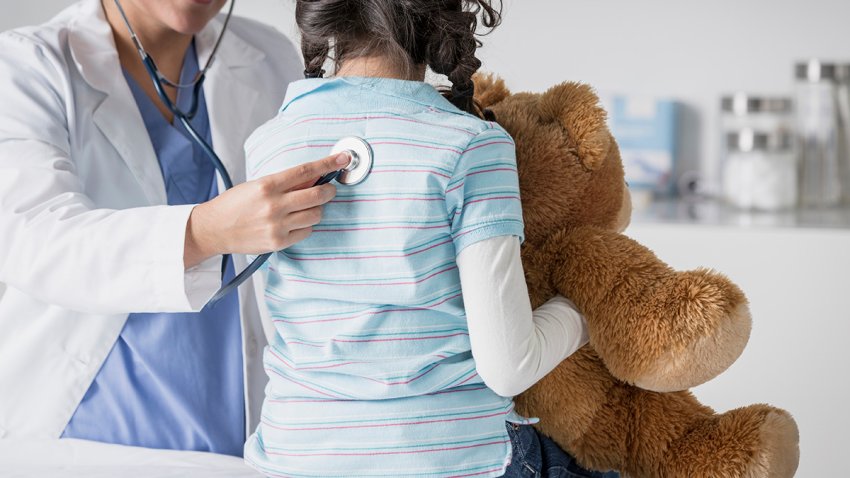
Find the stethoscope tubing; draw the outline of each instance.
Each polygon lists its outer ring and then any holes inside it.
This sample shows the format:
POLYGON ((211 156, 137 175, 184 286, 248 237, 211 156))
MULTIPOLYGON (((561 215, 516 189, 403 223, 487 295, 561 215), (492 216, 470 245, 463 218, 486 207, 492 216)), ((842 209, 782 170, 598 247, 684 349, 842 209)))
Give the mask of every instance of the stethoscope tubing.
MULTIPOLYGON (((205 78, 205 74, 201 75, 194 84, 192 94, 192 100, 188 112, 182 110, 172 102, 166 93, 159 78, 158 70, 152 56, 143 55, 143 64, 153 83, 154 88, 159 98, 189 134, 195 143, 200 147, 211 162, 221 178, 225 190, 231 189, 233 185, 232 180, 223 163, 211 146, 200 134, 190 122, 195 117, 199 108, 199 97, 205 78)), ((221 275, 223 280, 230 255, 225 254, 222 258, 221 269, 221 275)))
MULTIPOLYGON (((258 256, 241 272, 224 286, 220 288, 218 292, 208 301, 207 306, 212 307, 228 294, 239 286, 264 265, 267 260, 271 257, 272 253, 265 253, 258 256)), ((319 186, 331 182, 341 174, 343 170, 338 170, 321 177, 313 186, 319 186)))
MULTIPOLYGON (((188 112, 182 110, 172 102, 166 93, 159 78, 158 70, 151 56, 144 56, 143 60, 146 70, 153 81, 154 87, 160 99, 165 105, 180 122, 198 146, 202 149, 214 166, 222 180, 225 190, 231 189, 233 185, 232 180, 223 163, 213 149, 191 124, 191 120, 197 113, 199 105, 199 98, 205 75, 199 77, 193 88, 192 102, 188 112)), ((265 253, 258 256, 242 271, 221 287, 207 303, 206 307, 213 307, 232 291, 236 289, 265 264, 270 257, 272 253, 265 253)), ((343 170, 338 170, 321 177, 313 186, 317 186, 331 182, 339 176, 343 170)), ((224 279, 227 264, 230 258, 229 253, 222 256, 221 274, 224 279)))
POLYGON ((236 289, 265 264, 272 254, 273 253, 265 253, 258 256, 242 271, 226 284, 223 285, 206 304, 207 307, 213 307, 232 291, 236 289))
POLYGON ((153 84, 158 96, 163 103, 180 122, 193 139, 202 149, 208 157, 219 174, 226 190, 233 187, 232 180, 223 163, 210 145, 201 136, 196 129, 192 126, 191 121, 195 116, 199 108, 199 102, 200 92, 206 76, 201 76, 195 84, 193 88, 192 97, 192 102, 188 112, 183 111, 173 103, 164 90, 162 84, 158 79, 157 68, 152 58, 148 55, 143 61, 146 70, 153 81, 153 84))
MULTIPOLYGON (((192 100, 188 111, 184 111, 174 104, 164 89, 159 71, 152 57, 145 52, 141 50, 142 62, 152 82, 159 99, 181 124, 196 144, 200 147, 211 162, 222 181, 225 190, 231 189, 234 185, 231 178, 220 158, 210 145, 200 134, 190 122, 196 116, 200 102, 200 94, 205 78, 205 70, 196 80, 192 89, 192 100)), ((272 253, 268 253, 257 257, 248 267, 226 284, 224 284, 209 302, 207 306, 213 306, 231 291, 243 283, 267 261, 272 253)), ((224 279, 227 265, 231 257, 228 253, 222 256, 221 271, 222 280, 224 279)))
MULTIPOLYGON (((206 77, 206 72, 211 64, 231 17, 235 0, 231 4, 222 31, 204 68, 192 84, 192 100, 188 111, 181 110, 168 96, 163 86, 163 82, 177 88, 191 86, 172 83, 166 78, 162 76, 153 59, 144 49, 135 34, 124 12, 119 0, 114 0, 136 46, 159 99, 182 125, 196 144, 200 147, 211 162, 221 179, 225 190, 233 188, 233 182, 223 163, 212 147, 198 132, 191 123, 199 108, 201 90, 206 77)), ((265 264, 273 253, 269 252, 257 256, 247 267, 219 289, 207 303, 206 307, 213 307, 222 299, 244 282, 265 264)), ((337 179, 345 169, 341 169, 325 175, 318 179, 314 186, 325 184, 337 179)), ((221 274, 224 281, 226 267, 230 257, 229 253, 222 256, 221 274)))

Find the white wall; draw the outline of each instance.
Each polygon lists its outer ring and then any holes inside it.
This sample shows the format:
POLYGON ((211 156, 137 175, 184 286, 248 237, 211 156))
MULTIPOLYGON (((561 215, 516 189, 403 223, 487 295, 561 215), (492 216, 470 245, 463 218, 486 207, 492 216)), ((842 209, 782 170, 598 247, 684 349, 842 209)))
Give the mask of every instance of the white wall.
MULTIPOLYGON (((505 0, 505 22, 499 29, 486 39, 481 56, 487 69, 502 74, 514 89, 539 91, 566 79, 585 81, 606 92, 673 97, 684 102, 685 128, 681 136, 682 163, 685 169, 701 167, 707 174, 713 171, 718 148, 715 131, 718 101, 721 94, 741 90, 762 93, 785 94, 792 87, 792 65, 796 60, 811 57, 850 61, 850 0, 505 0)), ((3 1, 5 10, 0 17, 0 30, 44 20, 71 0, 3 1)), ((272 23, 287 34, 294 33, 293 0, 240 0, 236 8, 239 13, 272 23)))
POLYGON ((674 97, 685 104, 685 130, 682 135, 682 161, 688 165, 706 164, 705 171, 711 174, 718 149, 715 131, 719 99, 722 94, 738 90, 785 94, 792 86, 792 65, 796 60, 816 56, 850 61, 850 2, 843 0, 553 0, 549 1, 513 0, 507 4, 504 26, 485 45, 486 67, 505 75, 510 84, 524 89, 539 90, 564 79, 583 80, 604 91, 674 97))

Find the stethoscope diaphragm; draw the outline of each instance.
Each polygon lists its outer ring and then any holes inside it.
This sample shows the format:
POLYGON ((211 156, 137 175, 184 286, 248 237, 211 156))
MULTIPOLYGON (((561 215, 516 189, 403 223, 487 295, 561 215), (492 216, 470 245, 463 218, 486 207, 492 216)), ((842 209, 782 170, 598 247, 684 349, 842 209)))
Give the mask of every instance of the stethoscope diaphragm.
POLYGON ((358 137, 351 136, 340 139, 334 146, 331 151, 331 155, 347 152, 351 155, 351 161, 348 166, 344 169, 336 179, 341 184, 351 186, 361 183, 369 176, 374 162, 374 154, 372 149, 368 142, 363 139, 358 137))

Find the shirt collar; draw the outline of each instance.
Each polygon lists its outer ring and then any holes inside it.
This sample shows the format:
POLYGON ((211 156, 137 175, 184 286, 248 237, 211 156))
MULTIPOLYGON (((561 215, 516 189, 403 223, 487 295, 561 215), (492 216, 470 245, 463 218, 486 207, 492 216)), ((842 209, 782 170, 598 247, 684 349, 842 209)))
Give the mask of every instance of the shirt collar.
MULTIPOLYGON (((76 9, 70 25, 69 38, 69 47, 76 66, 85 80, 94 88, 105 93, 113 94, 120 85, 120 65, 112 31, 105 14, 100 0, 84 0, 70 8, 76 9)), ((220 48, 210 69, 210 75, 216 75, 216 64, 228 68, 236 68, 248 66, 261 62, 265 57, 264 53, 240 37, 232 22, 222 41, 220 48)), ((223 27, 224 12, 215 17, 195 36, 199 64, 205 64, 223 27)))
POLYGON ((465 114, 451 103, 433 85, 423 82, 386 78, 366 77, 333 77, 329 78, 307 79, 290 82, 281 110, 282 111, 301 98, 311 93, 322 90, 343 89, 367 89, 387 97, 391 102, 400 100, 409 101, 448 112, 458 114, 465 114))

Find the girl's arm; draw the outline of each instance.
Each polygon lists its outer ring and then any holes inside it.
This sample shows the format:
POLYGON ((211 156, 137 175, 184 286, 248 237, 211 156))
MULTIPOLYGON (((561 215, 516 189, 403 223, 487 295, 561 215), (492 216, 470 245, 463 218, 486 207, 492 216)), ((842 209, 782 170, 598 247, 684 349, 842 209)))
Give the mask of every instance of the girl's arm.
POLYGON ((472 244, 462 250, 457 258, 472 349, 478 373, 488 387, 501 396, 511 397, 521 393, 532 386, 563 360, 589 341, 585 320, 568 299, 557 296, 532 312, 520 256, 520 242, 517 236, 499 236, 472 244))

